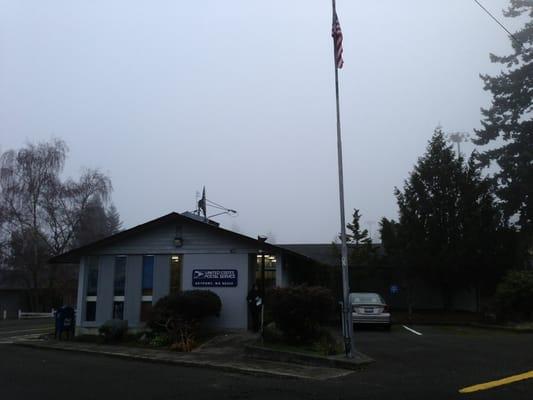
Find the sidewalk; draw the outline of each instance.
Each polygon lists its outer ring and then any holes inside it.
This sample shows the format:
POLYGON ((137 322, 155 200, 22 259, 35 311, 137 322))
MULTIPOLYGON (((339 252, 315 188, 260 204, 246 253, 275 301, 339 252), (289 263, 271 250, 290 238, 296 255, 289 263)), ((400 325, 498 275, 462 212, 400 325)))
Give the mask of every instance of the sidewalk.
POLYGON ((45 340, 46 339, 19 341, 14 345, 44 349, 68 351, 95 354, 147 362, 171 364, 184 366, 210 368, 232 372, 290 378, 298 378, 318 380, 326 380, 346 376, 354 371, 338 368, 302 365, 290 363, 247 358, 244 353, 244 343, 250 342, 249 334, 227 334, 215 338, 194 351, 189 353, 184 353, 162 350, 114 345, 105 345, 67 341, 45 340))

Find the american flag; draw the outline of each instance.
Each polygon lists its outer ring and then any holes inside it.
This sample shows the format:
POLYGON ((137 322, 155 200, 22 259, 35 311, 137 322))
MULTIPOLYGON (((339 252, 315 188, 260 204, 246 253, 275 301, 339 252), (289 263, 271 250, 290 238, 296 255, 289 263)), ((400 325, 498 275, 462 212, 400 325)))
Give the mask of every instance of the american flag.
POLYGON ((334 43, 335 61, 335 65, 338 69, 342 68, 344 63, 343 58, 343 48, 342 44, 343 40, 343 36, 338 18, 336 10, 333 15, 332 34, 333 39, 334 43))

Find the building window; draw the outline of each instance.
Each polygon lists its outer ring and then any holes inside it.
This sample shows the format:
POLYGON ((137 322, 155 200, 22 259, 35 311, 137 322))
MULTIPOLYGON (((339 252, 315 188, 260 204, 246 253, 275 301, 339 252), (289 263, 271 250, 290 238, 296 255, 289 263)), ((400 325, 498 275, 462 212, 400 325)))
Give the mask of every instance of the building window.
POLYGON ((124 296, 125 292, 126 270, 126 264, 127 260, 126 256, 115 256, 114 275, 114 286, 113 319, 124 319, 124 296))
POLYGON ((119 256, 115 257, 114 276, 114 296, 124 296, 125 288, 126 266, 126 256, 119 256))
POLYGON ((97 299, 98 279, 99 258, 96 256, 88 256, 87 286, 86 293, 85 321, 96 321, 96 303, 97 299))
POLYGON ((142 296, 152 296, 153 292, 153 284, 154 266, 154 262, 155 256, 143 256, 142 273, 142 296))
POLYGON ((97 296, 98 276, 98 270, 99 258, 96 256, 89 256, 88 259, 88 270, 87 289, 86 296, 97 296))
POLYGON ((140 318, 142 322, 148 321, 151 311, 152 307, 153 295, 153 283, 154 271, 155 257, 151 255, 143 256, 142 271, 142 282, 141 313, 140 318))
POLYGON ((182 263, 181 265, 182 256, 178 255, 172 255, 170 258, 170 293, 174 293, 181 290, 181 284, 182 278, 181 280, 182 263))
POLYGON ((124 301, 114 301, 113 306, 113 319, 117 319, 122 320, 124 317, 124 301))
POLYGON ((95 321, 96 319, 96 301, 88 301, 86 302, 85 319, 87 321, 95 321))
POLYGON ((275 256, 266 254, 259 254, 256 256, 255 279, 258 284, 260 288, 264 288, 266 290, 272 288, 276 286, 276 265, 277 261, 275 256), (264 264, 264 276, 263 273, 263 262, 264 264), (263 275, 264 277, 264 283, 263 280, 263 275))

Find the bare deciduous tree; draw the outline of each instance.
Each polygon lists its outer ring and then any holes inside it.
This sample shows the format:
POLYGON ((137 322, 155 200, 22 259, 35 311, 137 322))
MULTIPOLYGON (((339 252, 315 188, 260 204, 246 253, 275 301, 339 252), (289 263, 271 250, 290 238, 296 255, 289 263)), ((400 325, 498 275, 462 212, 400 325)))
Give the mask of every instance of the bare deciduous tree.
MULTIPOLYGON (((60 175, 63 169, 68 149, 63 141, 55 139, 48 142, 28 145, 17 151, 11 150, 3 153, 0 157, 0 232, 0 242, 2 246, 3 266, 9 268, 14 276, 28 288, 38 293, 40 289, 53 289, 57 287, 58 281, 57 267, 48 265, 48 258, 66 251, 75 244, 75 238, 87 209, 95 199, 105 204, 108 200, 112 189, 111 182, 107 176, 96 170, 84 170, 79 180, 68 179, 62 182, 60 175)), ((32 296, 31 302, 34 309, 38 307, 38 296, 32 296)))

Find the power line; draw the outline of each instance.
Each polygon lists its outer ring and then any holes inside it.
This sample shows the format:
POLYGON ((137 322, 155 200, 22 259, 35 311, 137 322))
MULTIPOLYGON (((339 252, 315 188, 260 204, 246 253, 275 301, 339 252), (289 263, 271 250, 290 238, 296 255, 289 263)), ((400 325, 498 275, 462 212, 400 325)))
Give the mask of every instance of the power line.
POLYGON ((507 34, 518 44, 521 49, 523 48, 523 45, 500 21, 488 10, 477 0, 473 0, 476 4, 490 16, 507 34))

